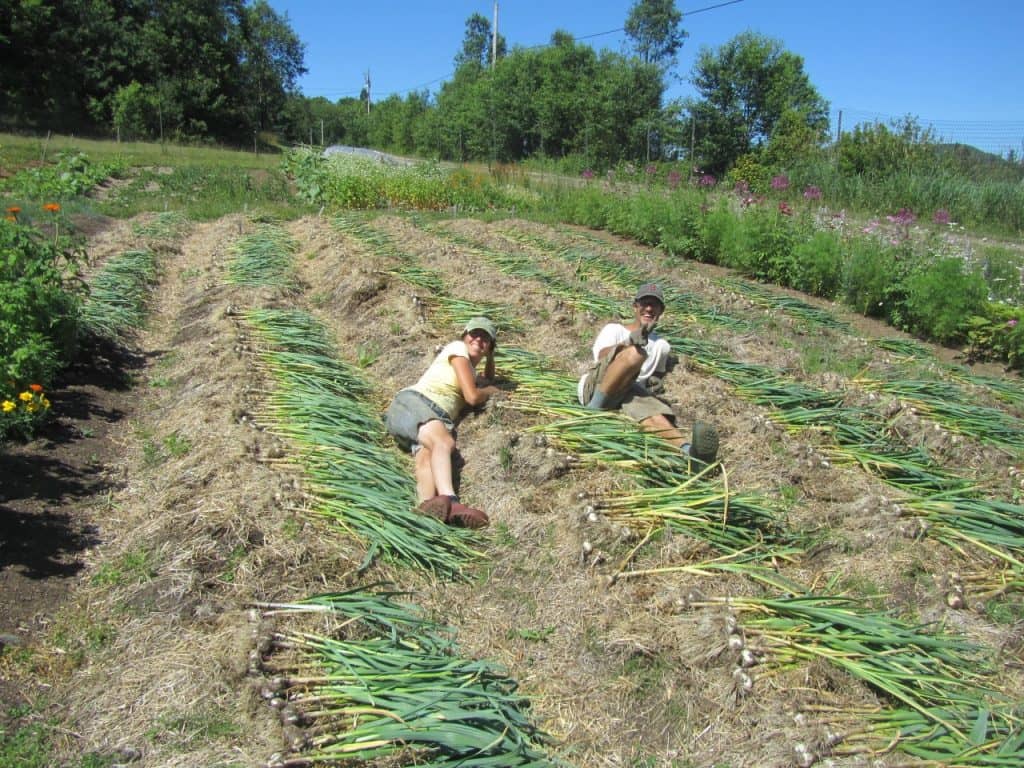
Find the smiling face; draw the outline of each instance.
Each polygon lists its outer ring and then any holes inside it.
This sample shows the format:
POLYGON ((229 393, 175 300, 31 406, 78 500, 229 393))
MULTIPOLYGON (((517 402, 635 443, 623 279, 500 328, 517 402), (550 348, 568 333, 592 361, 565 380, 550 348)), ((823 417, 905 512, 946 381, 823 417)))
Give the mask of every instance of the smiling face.
POLYGON ((493 341, 488 333, 481 329, 474 329, 463 334, 463 340, 466 344, 469 351, 471 361, 475 365, 489 353, 493 347, 493 341))
POLYGON ((646 296, 634 302, 634 309, 636 322, 643 325, 652 325, 659 320, 664 311, 664 305, 658 298, 651 296, 646 296))

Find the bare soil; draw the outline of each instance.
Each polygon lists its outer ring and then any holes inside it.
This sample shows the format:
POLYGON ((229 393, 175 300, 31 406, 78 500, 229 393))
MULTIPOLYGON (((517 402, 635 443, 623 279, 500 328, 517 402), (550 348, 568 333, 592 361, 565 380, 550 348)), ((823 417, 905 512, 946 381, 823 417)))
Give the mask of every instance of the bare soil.
MULTIPOLYGON (((577 766, 793 766, 795 744, 831 744, 827 725, 800 713, 804 704, 851 712, 882 703, 875 692, 824 664, 764 673, 750 696, 735 687, 736 660, 727 648, 726 610, 689 610, 701 596, 740 596, 754 591, 742 578, 663 575, 608 582, 625 560, 642 569, 711 557, 699 542, 680 536, 663 536, 636 550, 641 533, 585 516, 586 499, 626 483, 613 469, 587 469, 528 433, 536 418, 510 407, 471 413, 460 426, 462 497, 490 513, 493 523, 479 538, 488 564, 468 583, 449 583, 379 566, 360 576, 365 547, 317 515, 287 441, 275 434, 262 412, 270 388, 237 310, 266 306, 303 308, 325 325, 348 361, 370 349, 366 373, 378 386, 377 407, 416 377, 454 330, 429 317, 417 292, 395 276, 393 260, 314 215, 283 225, 298 243, 299 289, 243 288, 225 281, 229 246, 257 225, 240 214, 196 225, 172 241, 147 242, 130 222, 91 222, 90 253, 97 259, 138 246, 159 248, 162 267, 148 327, 123 349, 88 350, 51 392, 55 418, 45 433, 0 455, 0 642, 0 697, 8 727, 56 717, 58 753, 67 766, 87 753, 141 766, 261 766, 292 751, 297 735, 259 696, 261 655, 278 621, 256 607, 354 586, 362 579, 398 580, 426 610, 455 626, 464 653, 502 663, 533 702, 531 714, 555 739, 563 756, 577 766)), ((821 532, 821 546, 786 573, 806 584, 834 583, 899 613, 956 627, 996 652, 1009 686, 1021 684, 1023 626, 995 622, 979 601, 951 609, 947 595, 965 562, 902 517, 892 488, 857 468, 830 465, 815 434, 788 434, 723 382, 684 362, 667 380, 668 396, 685 428, 695 417, 712 419, 722 435, 722 457, 732 489, 790 501, 788 527, 821 532)), ((539 282, 510 276, 444 232, 471 239, 488 251, 530 252, 540 267, 573 280, 573 266, 522 244, 517 233, 594 250, 668 282, 727 313, 757 321, 758 331, 717 339, 735 360, 772 365, 803 381, 848 391, 851 401, 869 398, 845 375, 804 370, 800 350, 809 343, 862 348, 859 339, 761 309, 716 282, 725 272, 705 265, 669 264, 656 252, 603 235, 518 221, 447 220, 434 235, 401 216, 381 216, 372 223, 421 265, 439 272, 452 297, 498 303, 533 330, 502 336, 501 343, 546 354, 574 378, 603 319, 566 305, 539 282)), ((1011 500, 1018 491, 1007 469, 1019 456, 953 436, 897 403, 888 403, 909 445, 927 445, 940 463, 974 475, 991 496, 1011 500)), ((828 765, 908 765, 905 755, 835 752, 828 765)), ((827 306, 865 337, 893 335, 892 330, 827 306)), ((883 353, 866 351, 874 371, 900 364, 883 353)))

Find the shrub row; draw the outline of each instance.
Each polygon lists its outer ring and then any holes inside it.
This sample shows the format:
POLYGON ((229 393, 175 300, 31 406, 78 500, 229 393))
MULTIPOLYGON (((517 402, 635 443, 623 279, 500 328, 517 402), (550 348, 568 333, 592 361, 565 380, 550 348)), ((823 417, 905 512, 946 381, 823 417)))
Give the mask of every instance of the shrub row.
POLYGON ((546 214, 571 223, 610 231, 662 249, 668 254, 732 268, 746 276, 844 303, 862 315, 879 318, 918 337, 945 344, 967 343, 972 357, 999 360, 1014 368, 1024 367, 1024 332, 1020 331, 1021 308, 1005 301, 1019 296, 1019 288, 1007 290, 1007 281, 1018 276, 1008 257, 996 248, 980 259, 968 250, 958 251, 938 236, 919 241, 910 236, 911 214, 905 210, 854 232, 842 216, 827 216, 813 200, 800 205, 762 197, 719 195, 683 187, 673 193, 640 192, 626 197, 596 185, 581 189, 557 188, 546 195, 546 214), (1004 273, 1002 289, 985 281, 995 273, 1004 273))

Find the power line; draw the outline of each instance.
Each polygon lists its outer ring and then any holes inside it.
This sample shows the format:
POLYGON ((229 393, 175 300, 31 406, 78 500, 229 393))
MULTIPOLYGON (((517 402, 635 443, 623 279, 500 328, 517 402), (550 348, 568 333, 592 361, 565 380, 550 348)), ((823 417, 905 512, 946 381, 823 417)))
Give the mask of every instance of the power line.
MULTIPOLYGON (((443 75, 423 84, 409 88, 393 90, 387 96, 403 94, 404 95, 449 79, 453 76, 455 72, 450 72, 446 75, 443 75)), ((740 3, 745 0, 727 0, 723 2, 689 11, 681 11, 683 18, 705 12, 740 3)), ((573 40, 580 41, 593 39, 609 35, 625 32, 625 26, 615 29, 579 36, 573 36, 573 40)), ((354 90, 324 91, 340 98, 347 95, 358 96, 362 91, 354 90)), ((549 47, 553 44, 548 42, 521 47, 520 50, 533 50, 549 47)))

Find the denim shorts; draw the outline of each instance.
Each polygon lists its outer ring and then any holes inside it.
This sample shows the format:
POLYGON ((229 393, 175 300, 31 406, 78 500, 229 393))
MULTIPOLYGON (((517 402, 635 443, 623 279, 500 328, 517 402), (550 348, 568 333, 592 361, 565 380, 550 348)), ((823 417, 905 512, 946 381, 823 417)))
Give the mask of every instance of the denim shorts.
POLYGON ((434 402, 422 394, 412 389, 403 389, 397 393, 385 414, 385 423, 388 433, 392 435, 402 449, 415 453, 419 447, 418 434, 420 427, 431 420, 439 420, 449 432, 454 432, 454 423, 450 416, 434 402))

